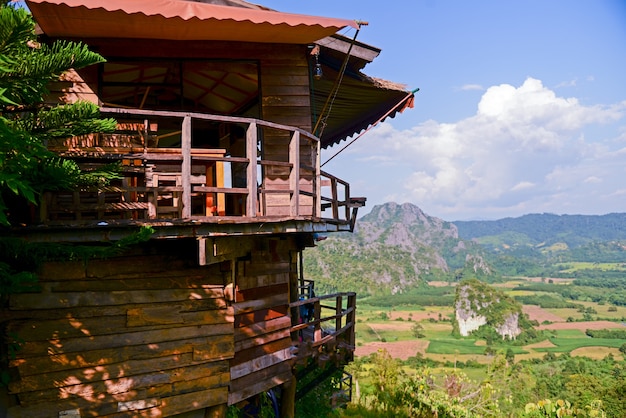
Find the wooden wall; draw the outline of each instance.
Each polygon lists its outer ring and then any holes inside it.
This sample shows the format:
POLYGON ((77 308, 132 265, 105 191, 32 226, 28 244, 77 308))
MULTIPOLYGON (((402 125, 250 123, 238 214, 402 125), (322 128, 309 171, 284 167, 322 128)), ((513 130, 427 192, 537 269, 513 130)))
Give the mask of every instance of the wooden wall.
POLYGON ((13 335, 23 342, 11 364, 15 375, 9 386, 10 392, 16 395, 19 405, 9 409, 9 417, 101 416, 111 414, 115 416, 166 416, 226 403, 228 397, 229 361, 234 355, 233 308, 226 303, 223 290, 230 273, 220 264, 199 268, 193 258, 195 243, 177 241, 147 247, 124 256, 104 260, 46 263, 41 270, 41 292, 11 295, 8 314, 12 319, 7 328, 8 335, 13 335))
POLYGON ((181 239, 146 243, 121 256, 100 260, 46 263, 41 269, 40 280, 41 288, 38 292, 12 295, 3 316, 8 319, 6 332, 22 345, 10 365, 13 376, 8 388, 14 399, 8 410, 8 417, 149 416, 170 416, 214 407, 223 412, 226 407, 291 380, 291 349, 289 305, 291 287, 296 283, 298 241, 293 236, 229 237, 214 240, 210 250, 216 255, 208 266, 198 266, 198 243, 194 240, 181 239), (234 279, 234 292, 229 290, 234 279))
POLYGON ((229 395, 229 403, 234 404, 248 397, 268 390, 292 379, 290 360, 292 355, 292 343, 290 334, 291 318, 288 311, 288 305, 290 301, 290 282, 295 283, 297 269, 295 263, 297 262, 295 242, 291 237, 282 239, 272 239, 255 248, 248 259, 238 261, 235 282, 234 324, 235 356, 230 360, 231 368, 231 391, 229 395))

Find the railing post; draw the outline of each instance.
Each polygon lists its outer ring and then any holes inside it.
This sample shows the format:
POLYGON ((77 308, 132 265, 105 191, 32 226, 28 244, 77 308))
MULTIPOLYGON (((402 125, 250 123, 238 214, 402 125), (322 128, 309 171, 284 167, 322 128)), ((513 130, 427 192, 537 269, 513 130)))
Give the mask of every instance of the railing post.
POLYGON ((332 177, 331 182, 332 204, 332 213, 333 219, 338 220, 339 218, 339 203, 338 196, 337 179, 332 177))
POLYGON ((339 295, 336 298, 336 319, 335 332, 338 332, 342 327, 342 316, 343 312, 342 305, 342 297, 343 296, 339 295))
POLYGON ((321 321, 321 303, 319 299, 317 299, 314 303, 314 319, 315 323, 314 328, 314 342, 320 341, 322 338, 321 321))
POLYGON ((247 217, 256 217, 258 204, 257 203, 257 123, 250 123, 246 133, 246 157, 248 158, 247 175, 247 182, 248 194, 246 212, 247 217))
POLYGON ((314 178, 314 187, 313 191, 314 195, 313 204, 314 205, 313 212, 313 216, 319 218, 321 217, 321 151, 321 141, 317 140, 315 143, 315 152, 314 165, 315 169, 314 178))
POLYGON ((289 144, 289 161, 292 165, 291 171, 289 177, 289 186, 292 193, 290 204, 290 210, 291 216, 298 216, 299 214, 300 180, 300 135, 299 131, 294 131, 289 144))
POLYGON ((182 123, 182 131, 181 135, 182 137, 181 150, 183 159, 181 168, 182 182, 182 186, 183 190, 182 195, 182 201, 183 205, 182 212, 182 218, 191 218, 191 141, 191 116, 185 116, 182 123))
POLYGON ((356 313, 356 293, 352 292, 348 294, 347 307, 349 311, 346 317, 346 324, 351 324, 351 328, 348 332, 348 336, 347 341, 351 347, 355 347, 355 335, 356 313))
POLYGON ((348 221, 351 219, 350 194, 350 189, 349 184, 344 184, 345 214, 345 220, 348 221))

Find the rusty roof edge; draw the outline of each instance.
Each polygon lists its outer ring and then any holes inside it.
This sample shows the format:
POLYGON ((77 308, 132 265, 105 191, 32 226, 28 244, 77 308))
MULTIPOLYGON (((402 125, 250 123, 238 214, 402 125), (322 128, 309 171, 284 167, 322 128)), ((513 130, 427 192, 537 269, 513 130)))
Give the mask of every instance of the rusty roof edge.
POLYGON ((60 6, 64 5, 70 8, 83 8, 89 10, 103 9, 106 13, 120 11, 129 15, 140 14, 148 17, 153 16, 160 16, 166 19, 179 18, 186 21, 194 19, 201 20, 231 20, 241 22, 248 21, 255 24, 261 24, 265 23, 275 25, 285 24, 293 27, 302 25, 309 26, 335 27, 340 28, 347 27, 358 28, 357 22, 353 20, 280 12, 272 10, 263 10, 180 0, 143 0, 130 2, 125 0, 109 0, 105 2, 98 0, 26 0, 29 9, 33 10, 32 4, 47 4, 60 6))

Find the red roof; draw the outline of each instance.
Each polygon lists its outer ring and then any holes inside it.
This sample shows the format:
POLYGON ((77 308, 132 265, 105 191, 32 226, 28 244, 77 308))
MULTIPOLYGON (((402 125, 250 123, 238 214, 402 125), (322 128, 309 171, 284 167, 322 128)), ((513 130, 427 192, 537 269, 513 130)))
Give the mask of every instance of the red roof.
POLYGON ((28 7, 45 34, 54 37, 82 38, 105 37, 182 40, 220 40, 304 44, 312 42, 330 35, 345 27, 359 28, 354 20, 321 17, 280 12, 254 8, 234 7, 190 1, 168 0, 26 0, 28 7))

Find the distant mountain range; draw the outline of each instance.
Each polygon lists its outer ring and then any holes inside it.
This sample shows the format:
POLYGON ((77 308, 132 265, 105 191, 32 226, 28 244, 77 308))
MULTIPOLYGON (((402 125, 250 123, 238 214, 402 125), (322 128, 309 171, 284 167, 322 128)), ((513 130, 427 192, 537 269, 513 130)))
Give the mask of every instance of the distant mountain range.
POLYGON ((506 245, 517 245, 521 244, 539 246, 548 246, 558 243, 563 243, 572 248, 598 241, 613 241, 626 240, 626 213, 614 213, 603 215, 558 215, 546 213, 542 214, 530 214, 515 218, 508 218, 492 221, 458 221, 454 222, 462 239, 477 240, 484 245, 499 243, 506 245))
POLYGON ((428 280, 455 280, 472 277, 492 279, 497 275, 532 275, 545 274, 556 261, 626 262, 626 212, 599 216, 534 214, 494 221, 460 221, 452 223, 427 215, 417 206, 410 204, 387 203, 376 207, 357 221, 355 232, 331 234, 314 249, 305 252, 305 271, 308 278, 315 280, 318 291, 335 291, 358 290, 361 295, 391 294, 407 292, 428 280))

